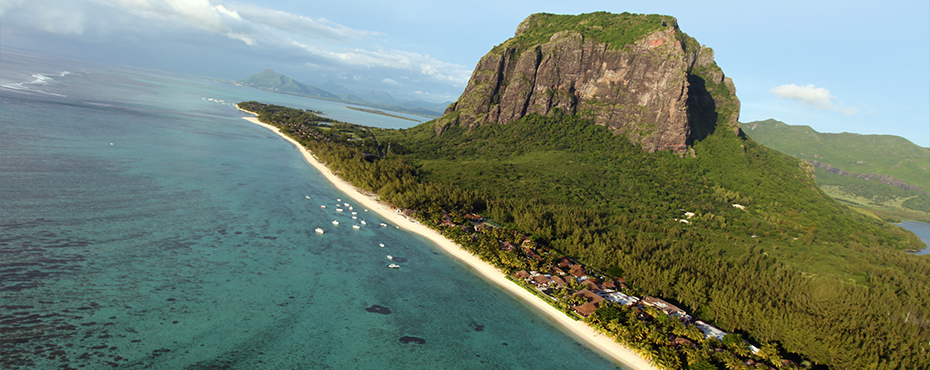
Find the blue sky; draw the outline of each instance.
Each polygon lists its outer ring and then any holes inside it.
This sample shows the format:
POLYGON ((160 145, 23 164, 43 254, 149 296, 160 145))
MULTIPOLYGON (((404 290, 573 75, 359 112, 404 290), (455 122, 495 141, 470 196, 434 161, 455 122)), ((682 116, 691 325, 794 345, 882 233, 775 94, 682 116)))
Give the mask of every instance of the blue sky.
POLYGON ((682 30, 715 50, 717 64, 734 80, 742 105, 741 122, 772 118, 794 125, 808 125, 819 131, 902 135, 918 145, 930 147, 930 2, 923 0, 877 2, 871 1, 609 1, 572 1, 520 0, 433 2, 393 1, 115 0, 4 0, 0 5, 0 45, 85 59, 227 79, 240 79, 269 67, 304 82, 317 83, 332 79, 351 88, 384 90, 404 100, 453 101, 461 93, 477 60, 493 47, 512 36, 517 24, 532 12, 575 14, 597 11, 668 14, 676 17, 682 30))

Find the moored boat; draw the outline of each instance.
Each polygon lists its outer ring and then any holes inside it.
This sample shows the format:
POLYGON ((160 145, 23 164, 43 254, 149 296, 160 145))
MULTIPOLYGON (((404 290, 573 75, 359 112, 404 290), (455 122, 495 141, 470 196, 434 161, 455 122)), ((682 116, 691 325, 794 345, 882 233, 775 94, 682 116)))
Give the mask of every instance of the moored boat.
POLYGON ((317 228, 316 227, 315 232, 319 234, 323 234, 324 232, 325 231, 321 228, 317 228))

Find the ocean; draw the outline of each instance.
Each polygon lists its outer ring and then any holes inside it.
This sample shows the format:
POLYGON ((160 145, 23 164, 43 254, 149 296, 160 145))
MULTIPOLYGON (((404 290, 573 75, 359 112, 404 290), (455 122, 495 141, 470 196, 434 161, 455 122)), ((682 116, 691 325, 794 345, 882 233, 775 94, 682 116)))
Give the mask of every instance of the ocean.
POLYGON ((348 227, 350 214, 336 214, 334 205, 352 201, 335 189, 282 138, 241 118, 235 102, 250 100, 323 111, 328 117, 359 124, 395 128, 410 127, 414 122, 345 109, 343 104, 266 92, 178 74, 77 61, 3 48, 0 55, 0 286, 1 368, 9 369, 78 368, 233 369, 443 369, 618 368, 615 364, 584 346, 535 311, 480 278, 421 237, 381 223, 379 217, 356 207, 366 226, 358 230, 348 227), (387 253, 396 256, 401 269, 388 269, 387 253), (325 235, 313 232, 325 225, 325 235), (347 221, 333 227, 332 219, 347 221))

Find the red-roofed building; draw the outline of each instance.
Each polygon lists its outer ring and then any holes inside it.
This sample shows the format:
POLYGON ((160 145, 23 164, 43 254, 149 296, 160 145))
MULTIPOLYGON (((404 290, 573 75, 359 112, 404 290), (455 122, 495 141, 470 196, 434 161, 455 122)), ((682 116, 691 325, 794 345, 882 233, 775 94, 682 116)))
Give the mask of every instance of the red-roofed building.
POLYGON ((587 289, 583 289, 578 291, 573 295, 577 296, 581 296, 585 298, 590 302, 596 303, 600 303, 603 299, 602 297, 591 291, 587 289))
POLYGON ((586 272, 585 272, 581 266, 582 265, 572 265, 570 269, 570 274, 571 274, 576 277, 580 277, 587 276, 586 272))
POLYGON ((500 249, 504 250, 505 251, 510 251, 515 249, 516 247, 515 245, 509 242, 508 242, 505 241, 500 243, 500 249))
POLYGON ((567 284, 567 282, 560 277, 558 276, 550 276, 550 280, 552 280, 552 285, 559 286, 563 286, 567 284))
POLYGON ((590 302, 583 305, 577 306, 572 307, 575 312, 584 317, 587 317, 593 313, 597 310, 597 303, 590 302))
POLYGON ((482 216, 479 215, 474 213, 469 213, 464 216, 463 217, 468 220, 475 222, 479 222, 483 219, 482 216))
POLYGON ((616 289, 617 287, 613 279, 608 279, 602 283, 602 287, 605 289, 616 289))
POLYGON ((535 285, 539 287, 544 288, 548 287, 552 282, 549 278, 543 275, 538 275, 532 278, 532 279, 535 285))
POLYGON ((602 290, 602 287, 598 285, 596 281, 593 280, 595 279, 587 279, 583 281, 582 280, 581 285, 585 286, 589 289, 593 291, 598 291, 602 290))

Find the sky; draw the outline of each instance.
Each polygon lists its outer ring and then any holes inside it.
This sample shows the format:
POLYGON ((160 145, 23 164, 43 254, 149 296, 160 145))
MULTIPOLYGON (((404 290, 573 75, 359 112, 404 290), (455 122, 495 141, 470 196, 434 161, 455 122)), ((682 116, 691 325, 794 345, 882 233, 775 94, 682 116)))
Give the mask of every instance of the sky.
POLYGON ((190 0, 3 0, 0 4, 0 45, 86 60, 169 71, 234 81, 269 68, 308 84, 319 84, 331 80, 355 90, 385 90, 400 100, 415 99, 433 102, 454 101, 461 94, 477 61, 493 47, 510 38, 521 21, 532 13, 578 14, 599 11, 674 15, 681 29, 715 51, 715 61, 734 82, 742 104, 741 123, 772 118, 793 125, 807 125, 821 132, 900 135, 923 147, 930 147, 930 3, 926 0, 848 1, 622 1, 559 0, 423 1, 190 0))

